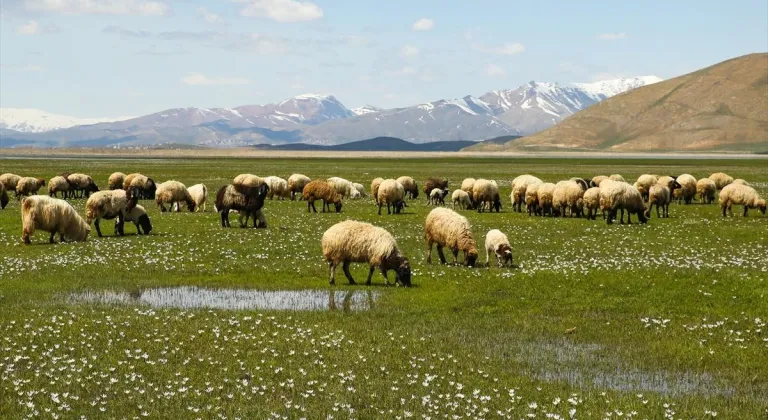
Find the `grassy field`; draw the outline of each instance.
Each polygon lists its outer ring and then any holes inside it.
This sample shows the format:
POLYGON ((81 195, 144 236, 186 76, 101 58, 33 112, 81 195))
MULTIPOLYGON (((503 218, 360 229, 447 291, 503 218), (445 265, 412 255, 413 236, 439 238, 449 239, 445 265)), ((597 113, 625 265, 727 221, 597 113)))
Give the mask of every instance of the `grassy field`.
MULTIPOLYGON (((447 177, 454 188, 467 176, 497 179, 506 206, 500 215, 465 211, 481 249, 486 231, 498 227, 512 239, 516 269, 427 265, 422 223, 429 210, 422 195, 399 216, 378 216, 371 199, 345 202, 343 214, 307 214, 305 202, 268 201, 265 207, 269 229, 222 228, 210 202, 206 212, 162 214, 146 201, 154 229, 150 237, 135 236, 135 228, 126 224, 127 237, 113 237, 111 223, 102 223, 104 238, 91 237, 86 243, 49 245, 45 232, 35 233, 32 246, 22 246, 19 203, 14 200, 0 215, 0 418, 361 418, 767 418, 768 406, 768 218, 753 210, 748 217, 721 218, 718 205, 671 205, 669 220, 652 218, 648 225, 607 225, 601 220, 539 218, 510 212, 510 180, 527 172, 549 181, 614 173, 633 179, 643 173, 707 175, 718 170, 750 181, 764 197, 768 194, 768 173, 765 160, 350 159, 90 159, 1 159, 0 171, 49 178, 62 171, 89 173, 103 188, 110 172, 143 172, 158 181, 174 179, 189 185, 204 182, 212 192, 241 172, 288 177, 294 171, 319 179, 337 175, 368 186, 374 177, 413 176, 419 183, 431 174, 447 177), (385 287, 378 272, 371 287, 347 285, 340 270, 335 288, 328 286, 328 271, 320 252, 320 236, 330 225, 348 218, 371 222, 390 230, 412 263, 414 288, 385 287), (131 304, 153 288, 177 286, 271 290, 316 290, 337 300, 351 296, 372 309, 347 311, 335 301, 335 310, 241 310, 157 308, 131 304), (121 303, 98 304, 73 301, 73 293, 105 290, 128 293, 121 303)), ((353 265, 352 274, 361 283, 367 274, 366 266, 353 265)), ((84 199, 72 202, 83 215, 84 199)))

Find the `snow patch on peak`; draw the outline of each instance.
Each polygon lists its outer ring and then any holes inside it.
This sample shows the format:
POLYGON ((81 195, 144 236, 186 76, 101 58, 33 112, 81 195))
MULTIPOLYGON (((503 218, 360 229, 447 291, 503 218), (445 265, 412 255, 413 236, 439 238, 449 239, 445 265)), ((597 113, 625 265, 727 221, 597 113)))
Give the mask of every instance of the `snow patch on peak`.
POLYGON ((106 118, 81 118, 50 113, 39 109, 19 108, 0 108, 0 127, 23 132, 29 132, 33 133, 50 131, 82 125, 90 125, 94 124, 121 121, 134 118, 129 116, 106 118))

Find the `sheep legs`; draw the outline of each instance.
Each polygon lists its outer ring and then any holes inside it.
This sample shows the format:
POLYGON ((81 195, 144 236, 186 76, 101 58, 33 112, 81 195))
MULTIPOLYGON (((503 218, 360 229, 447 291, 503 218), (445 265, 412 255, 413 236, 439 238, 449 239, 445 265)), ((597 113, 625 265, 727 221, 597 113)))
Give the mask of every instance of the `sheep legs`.
MULTIPOLYGON (((335 285, 335 273, 336 265, 332 260, 330 263, 329 261, 330 281, 330 285, 335 285)), ((330 295, 333 297, 333 294, 330 295)))
POLYGON ((229 217, 229 210, 225 208, 221 210, 220 214, 222 227, 230 227, 229 217))
POLYGON ((746 204, 744 207, 743 216, 746 217, 747 217, 748 211, 748 207, 746 204))
POLYGON ((342 267, 345 275, 349 281, 350 286, 351 285, 355 285, 357 284, 352 277, 350 272, 349 269, 350 265, 350 261, 345 261, 342 267))
POLYGON ((98 237, 102 237, 102 234, 100 228, 100 221, 101 220, 97 219, 94 221, 94 225, 98 235, 98 237))
POLYGON ((445 256, 443 252, 443 248, 441 245, 437 245, 437 250, 439 258, 440 258, 441 264, 446 264, 446 260, 445 256))
MULTIPOLYGON (((372 281, 372 277, 374 273, 375 269, 375 265, 371 265, 369 269, 369 274, 366 283, 366 285, 370 286, 372 281)), ((385 280, 388 286, 388 279, 386 279, 386 274, 384 274, 385 280)))

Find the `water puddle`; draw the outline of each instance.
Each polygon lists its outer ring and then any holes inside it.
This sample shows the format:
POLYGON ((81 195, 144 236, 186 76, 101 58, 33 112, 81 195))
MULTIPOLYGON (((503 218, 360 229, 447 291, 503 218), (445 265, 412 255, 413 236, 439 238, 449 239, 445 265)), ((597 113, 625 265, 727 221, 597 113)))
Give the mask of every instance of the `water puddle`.
POLYGON ((276 290, 218 289, 185 286, 181 287, 145 289, 138 291, 87 291, 68 295, 70 302, 85 303, 131 305, 141 305, 157 308, 168 308, 191 309, 199 308, 237 310, 280 310, 303 311, 360 311, 372 309, 378 297, 378 293, 368 290, 364 291, 304 290, 276 290))

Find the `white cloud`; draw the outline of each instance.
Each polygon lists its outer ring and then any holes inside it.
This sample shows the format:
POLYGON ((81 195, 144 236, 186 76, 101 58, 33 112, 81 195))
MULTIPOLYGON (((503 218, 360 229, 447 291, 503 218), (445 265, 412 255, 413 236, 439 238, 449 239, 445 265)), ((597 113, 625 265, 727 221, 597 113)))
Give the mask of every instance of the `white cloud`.
POLYGON ((234 0, 243 3, 247 3, 247 6, 239 13, 243 16, 268 18, 278 22, 298 22, 315 20, 323 17, 323 11, 320 7, 313 3, 308 1, 286 0, 234 0))
POLYGON ((434 22, 432 19, 426 18, 422 18, 413 23, 412 28, 415 31, 424 31, 431 30, 434 26, 434 22))
POLYGON ((500 46, 487 46, 480 44, 473 44, 473 49, 481 52, 494 54, 505 55, 512 55, 524 52, 525 48, 523 44, 517 43, 508 42, 500 46))
POLYGON ((197 10, 198 14, 208 23, 213 24, 224 24, 225 20, 220 16, 214 13, 210 12, 207 8, 203 7, 199 7, 197 10))
POLYGON ((615 40, 622 39, 626 37, 626 33, 622 32, 620 33, 610 33, 600 34, 595 37, 599 40, 615 40))
POLYGON ((221 77, 211 78, 199 73, 191 73, 180 79, 184 84, 196 86, 210 86, 233 85, 247 85, 252 83, 250 79, 244 78, 237 78, 221 77))
POLYGON ((419 49, 416 47, 412 45, 404 45, 401 50, 401 54, 406 57, 410 57, 417 56, 419 53, 419 49))
POLYGON ((501 67, 497 65, 493 64, 488 64, 485 69, 485 72, 487 76, 494 77, 501 77, 506 75, 506 71, 501 67))
POLYGON ((170 10, 169 6, 165 3, 154 1, 130 0, 24 0, 25 8, 30 11, 37 12, 46 12, 72 15, 87 14, 120 15, 161 16, 168 14, 170 10))

